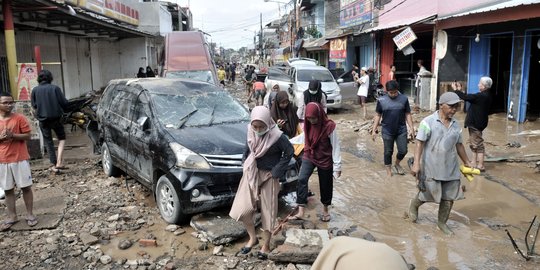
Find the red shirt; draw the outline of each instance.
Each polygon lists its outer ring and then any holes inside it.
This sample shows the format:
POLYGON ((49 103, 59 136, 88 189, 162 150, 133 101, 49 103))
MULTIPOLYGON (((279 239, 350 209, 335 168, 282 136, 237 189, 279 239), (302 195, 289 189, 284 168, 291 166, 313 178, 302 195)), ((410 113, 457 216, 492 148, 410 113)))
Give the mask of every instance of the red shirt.
MULTIPOLYGON (((29 160, 29 155, 26 143, 26 141, 22 140, 10 140, 12 139, 0 142, 0 163, 14 163, 19 162, 25 160, 29 160)), ((27 120, 25 116, 17 113, 12 113, 8 119, 0 120, 0 133, 7 129, 8 130, 15 134, 21 134, 30 133, 31 129, 27 120)))

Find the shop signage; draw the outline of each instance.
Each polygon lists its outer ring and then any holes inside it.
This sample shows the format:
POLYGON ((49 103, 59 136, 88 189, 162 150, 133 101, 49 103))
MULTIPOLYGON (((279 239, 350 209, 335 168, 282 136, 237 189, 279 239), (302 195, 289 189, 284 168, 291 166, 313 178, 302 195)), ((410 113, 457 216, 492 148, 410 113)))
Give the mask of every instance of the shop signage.
POLYGON ((340 27, 344 28, 370 22, 372 18, 372 10, 371 6, 372 0, 340 0, 340 27))
POLYGON ((398 34, 397 36, 393 37, 393 40, 398 48, 398 50, 402 50, 405 47, 410 44, 415 40, 418 38, 410 27, 407 27, 407 28, 398 34))
POLYGON ((344 38, 339 38, 330 40, 330 46, 329 61, 336 62, 343 62, 346 60, 347 38, 348 37, 342 37, 344 38))
POLYGON ((139 13, 138 9, 131 6, 127 4, 120 0, 65 0, 65 2, 72 4, 86 10, 117 20, 128 23, 134 25, 139 25, 139 13))
POLYGON ((35 63, 17 63, 18 70, 17 85, 17 94, 15 99, 21 101, 29 101, 30 99, 32 89, 38 85, 37 79, 38 75, 37 67, 35 63))

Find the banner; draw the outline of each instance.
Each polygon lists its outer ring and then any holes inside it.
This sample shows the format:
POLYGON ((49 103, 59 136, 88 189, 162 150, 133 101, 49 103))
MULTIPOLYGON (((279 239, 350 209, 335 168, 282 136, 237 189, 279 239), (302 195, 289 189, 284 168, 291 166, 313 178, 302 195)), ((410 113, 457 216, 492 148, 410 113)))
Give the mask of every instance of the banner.
MULTIPOLYGON (((133 7, 125 1, 117 0, 65 0, 66 2, 92 12, 114 19, 137 26, 139 25, 139 13, 138 8, 133 7)), ((138 3, 132 3, 136 6, 138 3)))
POLYGON ((330 46, 329 61, 334 62, 343 62, 346 60, 347 38, 348 37, 345 37, 341 38, 330 40, 330 46))
POLYGON ((17 87, 17 94, 14 100, 25 101, 29 101, 31 96, 32 89, 38 85, 37 79, 38 75, 36 63, 18 63, 17 66, 18 70, 17 87))
POLYGON ((372 18, 372 10, 371 6, 372 0, 340 0, 340 27, 344 28, 370 22, 372 18))

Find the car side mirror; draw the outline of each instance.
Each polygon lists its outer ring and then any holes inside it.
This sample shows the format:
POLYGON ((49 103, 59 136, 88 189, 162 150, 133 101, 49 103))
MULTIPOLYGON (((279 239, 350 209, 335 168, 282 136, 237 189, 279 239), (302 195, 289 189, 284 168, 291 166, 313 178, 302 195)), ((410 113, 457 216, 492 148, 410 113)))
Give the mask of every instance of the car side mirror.
POLYGON ((148 117, 144 116, 137 119, 137 123, 140 128, 144 131, 149 129, 150 127, 150 122, 148 117))
POLYGON ((339 78, 338 80, 337 78, 337 83, 340 84, 344 82, 343 78, 339 78))

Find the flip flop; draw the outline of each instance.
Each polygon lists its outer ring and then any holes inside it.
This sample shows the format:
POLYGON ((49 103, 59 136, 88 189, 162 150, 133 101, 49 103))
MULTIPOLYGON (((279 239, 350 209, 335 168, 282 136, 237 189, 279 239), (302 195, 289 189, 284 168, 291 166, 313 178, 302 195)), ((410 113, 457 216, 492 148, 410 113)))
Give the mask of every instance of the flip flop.
POLYGON ((397 174, 401 175, 405 175, 405 171, 404 170, 401 166, 397 165, 394 165, 394 168, 397 174))
POLYGON ((268 254, 260 251, 258 251, 256 256, 258 256, 256 257, 260 260, 267 260, 268 258, 268 254))
POLYGON ((61 170, 65 170, 69 169, 69 167, 63 166, 57 166, 54 168, 61 170))
POLYGON ((320 217, 320 221, 324 222, 328 222, 332 219, 331 218, 330 214, 324 214, 320 217))
POLYGON ((259 244, 259 240, 257 238, 257 241, 251 246, 250 247, 246 246, 242 247, 238 253, 238 254, 242 255, 246 255, 246 254, 250 253, 253 247, 259 244))
POLYGON ((18 222, 18 220, 13 220, 15 221, 3 221, 0 226, 0 231, 5 231, 9 230, 12 226, 18 222))
POLYGON ((32 227, 38 224, 38 220, 37 217, 32 218, 34 219, 26 219, 27 225, 30 227, 32 227))
POLYGON ((304 220, 303 217, 295 215, 288 217, 287 220, 304 220))

